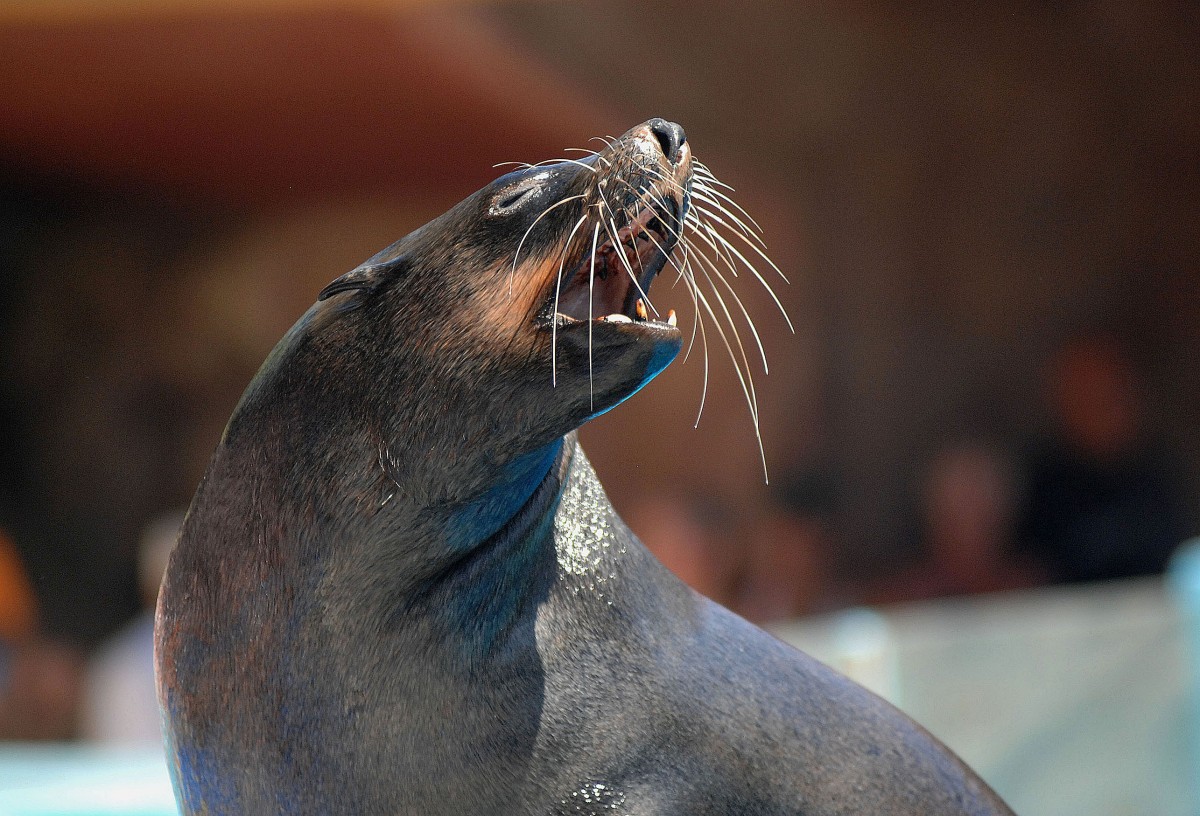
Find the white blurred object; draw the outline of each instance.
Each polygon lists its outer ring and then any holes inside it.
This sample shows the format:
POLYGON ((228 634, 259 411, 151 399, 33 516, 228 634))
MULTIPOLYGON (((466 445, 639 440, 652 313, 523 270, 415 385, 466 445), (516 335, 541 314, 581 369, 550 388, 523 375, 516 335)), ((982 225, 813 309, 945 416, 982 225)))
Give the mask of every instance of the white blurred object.
POLYGON ((895 646, 888 620, 876 611, 865 608, 856 608, 839 613, 831 618, 831 651, 828 659, 831 666, 873 692, 896 704, 901 700, 900 680, 895 646))
POLYGON ((153 647, 154 604, 169 555, 178 537, 184 514, 181 510, 156 516, 144 529, 139 547, 139 577, 146 607, 137 617, 104 643, 90 660, 85 677, 81 718, 81 733, 85 739, 99 743, 132 746, 161 746, 163 739, 154 678, 153 647))
POLYGON ((869 686, 911 715, 969 763, 1022 816, 1195 816, 1200 810, 1191 776, 1189 743, 1190 677, 1184 653, 1186 630, 1159 577, 966 597, 879 609, 883 629, 869 619, 851 620, 847 637, 845 613, 774 627, 780 637, 869 686), (895 680, 888 680, 888 663, 894 660, 895 680), (883 683, 871 680, 882 671, 883 683))
POLYGON ((144 612, 101 646, 89 663, 85 680, 81 729, 83 738, 95 742, 131 746, 142 745, 161 745, 163 739, 154 681, 153 648, 153 612, 144 612))

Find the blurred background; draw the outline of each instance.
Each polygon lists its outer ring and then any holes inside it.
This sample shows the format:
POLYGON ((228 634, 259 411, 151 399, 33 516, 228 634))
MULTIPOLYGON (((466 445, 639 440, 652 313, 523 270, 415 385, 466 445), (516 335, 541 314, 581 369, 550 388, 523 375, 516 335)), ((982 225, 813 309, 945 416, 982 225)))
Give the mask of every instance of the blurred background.
POLYGON ((231 409, 267 352, 326 283, 495 177, 497 162, 546 160, 657 115, 683 123, 693 148, 763 227, 771 255, 791 281, 774 285, 796 328, 794 335, 752 279, 740 288, 766 344, 771 374, 756 373, 769 485, 733 368, 717 353, 703 416, 694 427, 704 373, 699 359, 671 366, 650 389, 583 430, 583 442, 617 508, 659 557, 695 587, 854 675, 910 711, 964 755, 1022 814, 1199 814, 1185 558, 1173 584, 1160 577, 1179 545, 1200 530, 1200 12, 1189 2, 683 2, 489 2, 266 0, 0 0, 0 739, 0 812, 39 813, 37 785, 87 771, 90 785, 119 780, 124 812, 161 812, 161 767, 141 754, 157 741, 149 651, 150 613, 166 550, 231 409))

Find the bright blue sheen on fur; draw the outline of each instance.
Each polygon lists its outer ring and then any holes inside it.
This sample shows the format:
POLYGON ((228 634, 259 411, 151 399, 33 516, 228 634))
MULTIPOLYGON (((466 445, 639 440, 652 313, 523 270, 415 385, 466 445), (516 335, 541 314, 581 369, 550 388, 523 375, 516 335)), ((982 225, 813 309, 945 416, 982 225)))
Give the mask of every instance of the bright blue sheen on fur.
POLYGON ((552 503, 534 528, 523 533, 521 537, 488 543, 528 502, 545 479, 562 451, 564 440, 560 438, 544 447, 518 457, 506 467, 503 480, 477 500, 454 514, 447 524, 448 541, 455 549, 465 551, 475 547, 494 547, 503 560, 484 569, 464 571, 456 580, 457 586, 450 594, 451 600, 445 608, 454 621, 455 628, 467 636, 466 641, 472 650, 486 651, 512 622, 528 592, 528 583, 535 574, 533 562, 553 522, 557 501, 552 503))
POLYGON ((221 813, 233 810, 238 804, 231 785, 223 785, 224 770, 209 752, 186 742, 181 745, 174 740, 168 729, 166 743, 169 770, 176 793, 190 809, 199 812, 205 808, 212 813, 221 813))
POLYGON ((492 570, 460 586, 449 608, 455 619, 457 629, 466 635, 465 641, 476 654, 485 653, 494 646, 498 637, 512 625, 529 593, 529 582, 535 573, 535 563, 543 542, 551 533, 558 504, 557 498, 548 508, 535 527, 513 542, 515 546, 506 554, 502 570, 492 570))
POLYGON ((589 421, 610 411, 640 391, 670 363, 679 353, 682 344, 677 342, 659 341, 655 346, 642 379, 627 395, 611 405, 592 414, 584 421, 589 421))
POLYGON ((459 510, 448 521, 446 529, 448 543, 455 549, 469 549, 492 537, 523 507, 546 476, 562 448, 563 440, 560 438, 544 447, 519 456, 506 466, 503 479, 477 500, 459 510))

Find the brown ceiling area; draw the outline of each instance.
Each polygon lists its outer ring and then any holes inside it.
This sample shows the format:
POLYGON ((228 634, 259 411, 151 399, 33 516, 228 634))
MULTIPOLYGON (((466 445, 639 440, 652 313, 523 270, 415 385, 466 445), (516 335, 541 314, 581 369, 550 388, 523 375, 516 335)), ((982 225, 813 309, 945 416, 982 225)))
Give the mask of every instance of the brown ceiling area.
POLYGON ((92 178, 102 183, 132 183, 239 203, 263 203, 322 195, 421 189, 470 189, 492 178, 496 161, 544 159, 605 129, 600 117, 538 66, 457 15, 435 9, 398 12, 353 7, 346 11, 326 8, 99 16, 0 23, 0 154, 14 167, 92 178))

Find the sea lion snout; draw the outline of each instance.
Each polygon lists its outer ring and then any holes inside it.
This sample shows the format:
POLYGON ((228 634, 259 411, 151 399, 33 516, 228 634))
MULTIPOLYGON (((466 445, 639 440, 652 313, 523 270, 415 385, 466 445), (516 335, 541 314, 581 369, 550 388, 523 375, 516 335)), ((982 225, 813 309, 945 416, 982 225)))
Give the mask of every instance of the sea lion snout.
POLYGON ((679 124, 659 118, 653 118, 645 123, 645 126, 657 140, 664 155, 671 164, 678 164, 682 158, 682 149, 686 142, 686 136, 684 130, 679 124))
POLYGON ((606 411, 640 389, 675 357, 683 344, 675 311, 650 292, 657 275, 669 269, 683 276, 684 268, 674 252, 682 237, 691 201, 692 157, 682 126, 657 117, 635 127, 618 138, 605 140, 605 148, 579 162, 578 206, 563 223, 558 252, 539 271, 546 296, 536 321, 549 341, 555 401, 568 397, 568 391, 581 391, 586 408, 579 422, 606 411))
POLYGON ((367 355, 377 373, 377 408, 362 406, 383 439, 428 437, 442 459, 456 463, 481 456, 499 461, 568 432, 634 394, 679 354, 684 339, 675 310, 700 301, 692 292, 651 286, 662 271, 690 283, 688 267, 676 248, 697 222, 691 211, 693 158, 682 127, 662 119, 650 119, 577 158, 517 167, 324 288, 309 326, 328 339, 329 348, 351 347, 367 355), (471 456, 463 455, 458 438, 439 432, 437 419, 468 403, 497 422, 499 432, 471 443, 471 456), (401 399, 420 372, 436 372, 437 389, 421 389, 422 400, 401 399))

